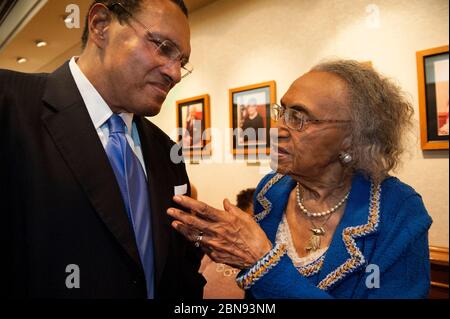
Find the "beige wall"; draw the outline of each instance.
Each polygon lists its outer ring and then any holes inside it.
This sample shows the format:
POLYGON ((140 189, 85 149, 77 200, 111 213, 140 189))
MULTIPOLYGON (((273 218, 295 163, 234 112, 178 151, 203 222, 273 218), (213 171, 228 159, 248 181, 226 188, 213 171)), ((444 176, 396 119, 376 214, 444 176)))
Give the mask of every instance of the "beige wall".
MULTIPOLYGON (((341 0, 244 0, 220 0, 194 13, 191 17, 192 35, 192 62, 195 67, 194 73, 183 81, 169 96, 160 115, 152 119, 159 126, 173 136, 172 131, 175 125, 175 100, 207 93, 211 95, 211 127, 226 129, 229 122, 228 89, 250 84, 273 80, 277 81, 277 99, 281 98, 291 82, 323 58, 340 57, 372 62, 375 68, 398 81, 405 91, 409 93, 416 109, 416 123, 418 127, 418 102, 415 51, 448 44, 449 32, 449 6, 447 0, 385 0, 379 1, 341 0), (378 28, 373 28, 374 23, 366 8, 373 2, 379 7, 380 19, 378 28)), ((416 135, 409 138, 411 152, 405 157, 404 164, 396 175, 405 182, 413 186, 423 197, 426 206, 434 220, 430 235, 430 244, 448 247, 449 185, 448 151, 422 153, 419 146, 418 133, 416 128, 416 135)), ((235 195, 240 189, 257 185, 267 167, 266 161, 261 167, 250 167, 243 163, 214 164, 187 165, 191 180, 198 188, 199 198, 215 206, 220 206, 224 196, 235 200, 235 195)), ((215 153, 225 145, 216 141, 215 153)))

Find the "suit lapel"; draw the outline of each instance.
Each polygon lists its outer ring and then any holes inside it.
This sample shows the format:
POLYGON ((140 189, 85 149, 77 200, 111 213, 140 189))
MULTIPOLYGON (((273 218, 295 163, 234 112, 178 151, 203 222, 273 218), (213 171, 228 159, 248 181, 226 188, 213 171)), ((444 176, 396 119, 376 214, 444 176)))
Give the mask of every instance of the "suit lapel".
POLYGON ((170 225, 170 221, 166 211, 169 207, 174 205, 171 199, 173 195, 173 185, 168 174, 172 169, 168 166, 170 160, 166 149, 160 145, 160 137, 155 134, 154 129, 150 124, 146 123, 144 118, 135 115, 134 120, 136 124, 141 142, 141 147, 147 172, 149 196, 151 203, 151 213, 153 240, 155 267, 155 282, 156 290, 159 285, 168 254, 172 229, 170 225))
POLYGON ((71 74, 67 63, 49 76, 43 99, 52 109, 45 110, 42 119, 51 137, 89 199, 92 205, 104 223, 121 245, 135 262, 140 266, 140 260, 132 229, 129 223, 120 191, 113 172, 103 147, 71 74))

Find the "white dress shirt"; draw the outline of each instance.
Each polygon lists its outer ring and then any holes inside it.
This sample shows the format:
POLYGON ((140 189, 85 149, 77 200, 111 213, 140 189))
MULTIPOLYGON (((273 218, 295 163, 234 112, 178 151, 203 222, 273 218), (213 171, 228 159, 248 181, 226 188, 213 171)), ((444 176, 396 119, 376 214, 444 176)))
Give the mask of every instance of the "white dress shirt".
MULTIPOLYGON (((102 144, 105 149, 108 141, 109 133, 109 129, 106 121, 113 115, 113 113, 108 105, 78 66, 76 62, 77 57, 72 57, 69 63, 69 68, 85 104, 88 112, 102 144)), ((119 114, 126 124, 125 134, 128 142, 141 164, 145 174, 147 177, 139 136, 136 125, 132 122, 134 114, 130 113, 123 113, 119 114)))

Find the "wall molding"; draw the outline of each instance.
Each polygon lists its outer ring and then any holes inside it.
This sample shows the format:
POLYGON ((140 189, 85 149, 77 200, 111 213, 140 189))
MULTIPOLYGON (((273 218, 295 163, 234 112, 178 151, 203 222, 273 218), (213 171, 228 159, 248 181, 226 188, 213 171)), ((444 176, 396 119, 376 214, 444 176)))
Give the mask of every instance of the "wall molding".
POLYGON ((430 291, 429 298, 436 299, 448 299, 449 295, 449 249, 444 247, 431 246, 429 247, 430 253, 430 266, 431 276, 430 291))
POLYGON ((449 265, 449 248, 435 246, 431 246, 429 247, 430 253, 430 262, 435 263, 443 265, 449 265))

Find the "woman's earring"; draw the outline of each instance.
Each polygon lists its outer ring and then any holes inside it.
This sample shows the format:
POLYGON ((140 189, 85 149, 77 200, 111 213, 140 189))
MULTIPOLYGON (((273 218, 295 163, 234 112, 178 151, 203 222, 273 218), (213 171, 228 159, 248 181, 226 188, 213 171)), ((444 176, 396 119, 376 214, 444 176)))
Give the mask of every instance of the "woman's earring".
POLYGON ((351 155, 349 153, 345 152, 341 152, 339 155, 339 158, 342 164, 346 165, 350 163, 353 159, 351 155))

